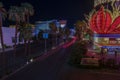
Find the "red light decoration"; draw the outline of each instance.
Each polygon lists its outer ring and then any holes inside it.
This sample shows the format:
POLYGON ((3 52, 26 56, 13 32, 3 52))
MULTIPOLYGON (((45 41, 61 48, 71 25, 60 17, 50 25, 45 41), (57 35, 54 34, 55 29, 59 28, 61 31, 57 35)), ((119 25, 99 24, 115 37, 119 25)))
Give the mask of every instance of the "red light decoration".
POLYGON ((106 15, 105 26, 104 30, 106 30, 103 32, 107 33, 108 29, 109 29, 112 22, 112 19, 110 13, 109 13, 105 11, 106 15))
POLYGON ((111 23, 111 27, 109 31, 108 30, 109 33, 113 31, 117 31, 117 33, 119 28, 120 28, 119 26, 120 22, 120 16, 118 16, 114 21, 112 25, 111 23))
POLYGON ((91 29, 94 33, 94 31, 97 32, 96 24, 95 23, 95 19, 97 14, 94 14, 91 19, 90 24, 91 29))
POLYGON ((120 16, 117 17, 113 22, 112 24, 112 19, 111 15, 109 11, 104 10, 104 9, 103 5, 97 12, 93 14, 91 19, 90 20, 90 26, 91 30, 95 32, 95 33, 102 34, 107 34, 120 33, 120 16))

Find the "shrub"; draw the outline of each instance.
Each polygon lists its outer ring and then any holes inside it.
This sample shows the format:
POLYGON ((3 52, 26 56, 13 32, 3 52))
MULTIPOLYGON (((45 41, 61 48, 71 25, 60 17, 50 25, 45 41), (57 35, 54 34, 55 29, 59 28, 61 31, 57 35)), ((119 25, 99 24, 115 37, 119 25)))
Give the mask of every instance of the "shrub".
POLYGON ((115 64, 115 59, 107 59, 106 63, 105 64, 106 67, 109 68, 114 68, 115 64))
POLYGON ((87 52, 87 45, 86 41, 79 41, 81 42, 76 42, 73 46, 71 55, 69 61, 69 63, 75 65, 80 64, 81 60, 81 58, 85 57, 85 55, 87 52))

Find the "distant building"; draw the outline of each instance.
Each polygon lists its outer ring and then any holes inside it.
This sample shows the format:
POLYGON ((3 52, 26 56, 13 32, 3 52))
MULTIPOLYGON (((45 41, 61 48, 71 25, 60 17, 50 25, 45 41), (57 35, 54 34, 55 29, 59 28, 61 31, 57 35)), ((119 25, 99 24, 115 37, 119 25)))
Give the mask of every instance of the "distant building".
POLYGON ((41 30, 44 31, 45 31, 49 32, 50 30, 49 25, 52 21, 53 22, 55 23, 57 27, 60 26, 60 25, 57 20, 51 20, 49 21, 37 21, 35 24, 34 35, 36 35, 37 36, 41 30))

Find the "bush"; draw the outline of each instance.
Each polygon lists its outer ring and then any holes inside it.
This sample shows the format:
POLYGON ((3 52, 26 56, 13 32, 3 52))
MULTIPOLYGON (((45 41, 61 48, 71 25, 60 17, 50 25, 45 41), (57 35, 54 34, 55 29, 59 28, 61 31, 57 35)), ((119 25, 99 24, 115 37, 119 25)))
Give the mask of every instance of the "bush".
POLYGON ((115 64, 115 60, 113 59, 109 59, 107 60, 105 66, 106 64, 106 67, 112 68, 115 64))
POLYGON ((75 65, 80 64, 81 60, 81 58, 85 57, 85 55, 87 52, 87 45, 86 41, 79 41, 81 42, 76 42, 73 46, 71 55, 69 61, 69 63, 75 65))
POLYGON ((5 50, 6 48, 10 48, 12 47, 5 44, 4 45, 5 50))
POLYGON ((120 64, 119 66, 119 64, 116 64, 116 60, 111 58, 110 58, 105 61, 101 60, 103 59, 99 60, 99 64, 101 68, 114 69, 119 69, 120 64))

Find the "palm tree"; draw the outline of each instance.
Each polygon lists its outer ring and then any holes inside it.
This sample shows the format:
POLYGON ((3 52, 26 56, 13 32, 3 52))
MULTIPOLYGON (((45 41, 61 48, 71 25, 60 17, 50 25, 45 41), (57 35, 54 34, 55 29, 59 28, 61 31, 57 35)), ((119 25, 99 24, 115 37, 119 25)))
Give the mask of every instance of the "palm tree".
POLYGON ((65 29, 66 40, 68 40, 68 38, 70 34, 70 29, 68 28, 65 29))
MULTIPOLYGON (((25 13, 25 21, 26 25, 27 25, 30 25, 26 27, 30 28, 28 27, 31 25, 29 23, 29 17, 34 15, 34 9, 32 5, 28 3, 22 3, 21 6, 23 9, 25 13)), ((30 50, 30 42, 31 38, 26 39, 28 40, 28 49, 29 52, 28 53, 32 52, 30 50)), ((26 55, 27 49, 27 41, 25 40, 24 39, 25 47, 25 51, 26 49, 25 53, 26 55)), ((31 32, 31 31, 30 30, 30 32, 31 32)))
MULTIPOLYGON (((24 40, 25 46, 25 55, 27 55, 27 45, 28 47, 27 42, 29 42, 32 38, 32 25, 31 24, 21 23, 19 30, 20 34, 19 33, 19 38, 20 42, 22 40, 24 40)), ((30 52, 29 51, 29 53, 30 53, 30 52)))
POLYGON ((81 40, 83 35, 83 32, 85 28, 85 23, 83 21, 79 21, 79 19, 75 24, 76 35, 78 38, 78 40, 81 40))
POLYGON ((5 52, 4 46, 3 35, 2 28, 2 24, 3 18, 4 20, 7 15, 7 12, 6 11, 3 7, 3 5, 1 1, 0 3, 0 36, 2 48, 1 60, 3 72, 3 76, 4 75, 6 66, 5 67, 6 63, 5 56, 4 50, 5 52))
POLYGON ((14 48, 15 52, 14 56, 16 53, 16 49, 17 39, 17 35, 19 27, 20 22, 25 20, 24 17, 24 13, 21 7, 13 6, 11 6, 9 10, 9 19, 16 22, 15 31, 15 37, 14 48))
POLYGON ((25 14, 25 17, 26 23, 29 23, 29 17, 34 15, 34 9, 32 5, 28 3, 22 3, 21 6, 24 10, 25 14))
POLYGON ((65 32, 63 27, 62 29, 60 26, 59 30, 60 42, 63 42, 63 37, 65 36, 65 32))
POLYGON ((2 52, 4 53, 4 43, 3 39, 2 26, 2 20, 5 19, 6 15, 7 16, 6 12, 7 13, 5 9, 4 10, 3 5, 1 1, 0 3, 0 35, 2 48, 2 52))
POLYGON ((55 40, 54 36, 55 37, 57 38, 56 31, 57 31, 57 27, 55 23, 54 22, 50 22, 52 23, 49 23, 49 28, 51 29, 52 39, 52 43, 54 46, 55 40))

